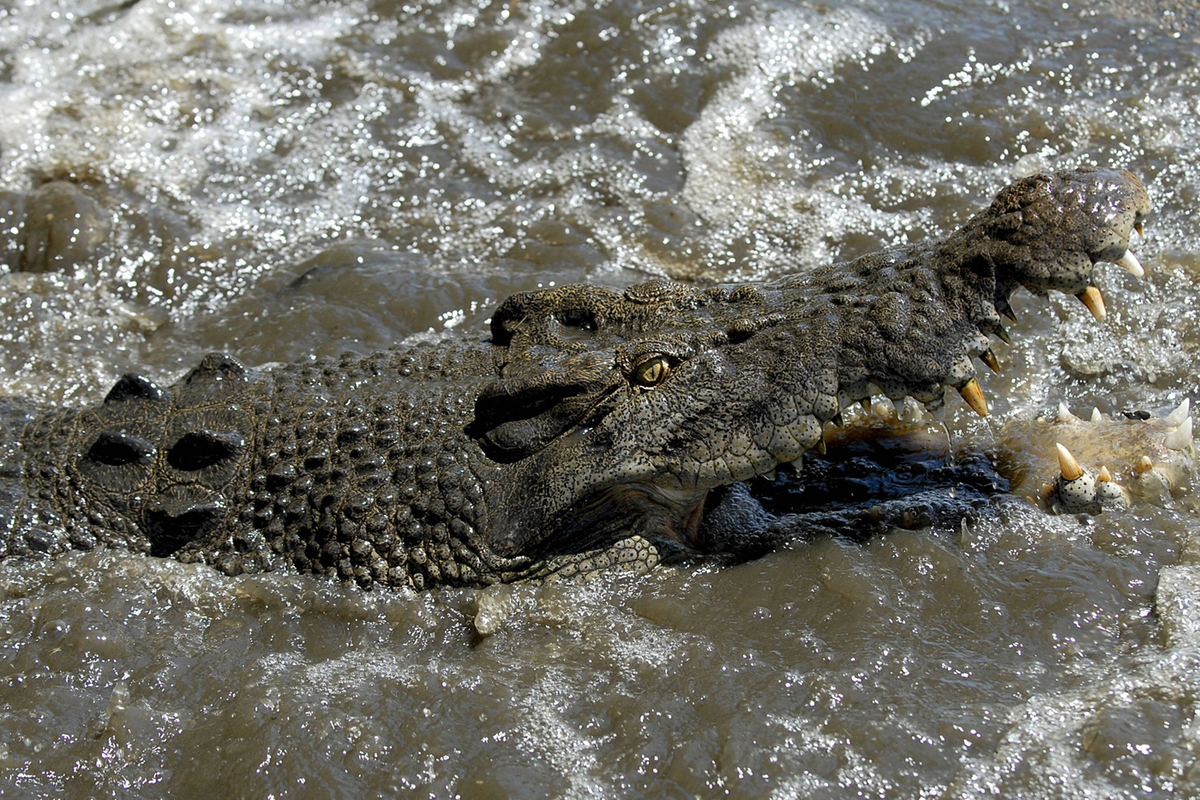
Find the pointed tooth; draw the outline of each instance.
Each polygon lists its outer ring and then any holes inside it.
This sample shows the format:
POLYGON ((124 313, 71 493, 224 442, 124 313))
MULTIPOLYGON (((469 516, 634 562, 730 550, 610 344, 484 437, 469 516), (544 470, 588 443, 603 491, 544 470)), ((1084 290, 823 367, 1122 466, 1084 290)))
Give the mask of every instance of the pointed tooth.
POLYGON ((791 467, 797 472, 801 472, 803 469, 803 456, 799 456, 790 463, 791 467))
POLYGON ((823 455, 827 454, 827 447, 825 442, 822 437, 815 446, 816 451, 820 454, 823 455))
POLYGON ((838 427, 844 427, 844 421, 841 413, 839 412, 832 417, 831 422, 838 427))
POLYGON ((1093 407, 1090 418, 1091 423, 1100 423, 1103 418, 1101 413, 1097 407, 1093 407))
POLYGON ((1019 321, 1018 320, 1013 309, 1006 299, 1003 299, 996 302, 995 305, 996 310, 1015 324, 1019 321))
POLYGON ((872 411, 871 398, 869 395, 860 399, 859 403, 860 402, 864 410, 869 414, 872 411))
POLYGON ((1170 449, 1182 451, 1187 449, 1192 445, 1193 441, 1192 419, 1189 415, 1175 430, 1168 434, 1164 441, 1164 445, 1170 449))
POLYGON ((1012 337, 1002 325, 997 325, 994 333, 999 339, 1007 344, 1012 344, 1012 337))
POLYGON ((1143 223, 1139 220, 1134 223, 1133 228, 1141 237, 1145 237, 1143 223))
POLYGON ((1097 476, 1097 481, 1102 482, 1112 482, 1112 477, 1106 466, 1102 465, 1097 476))
POLYGON ((988 411, 985 398, 977 380, 973 378, 958 390, 963 398, 972 409, 981 417, 988 417, 988 411))
POLYGON ((1148 455, 1143 455, 1139 460, 1135 466, 1135 472, 1139 475, 1143 474, 1153 469, 1154 464, 1148 455))
POLYGON ((1190 398, 1185 398, 1178 407, 1171 412, 1165 419, 1166 424, 1173 426, 1177 426, 1183 423, 1184 420, 1189 417, 1190 407, 1190 398))
POLYGON ((763 474, 760 476, 768 481, 773 482, 777 480, 777 470, 771 470, 763 474))
POLYGON ((1070 411, 1065 402, 1061 401, 1058 408, 1057 422, 1062 423, 1066 423, 1079 420, 1070 411))
POLYGON ((1043 499, 1044 499, 1053 493, 1055 487, 1052 484, 1044 482, 1041 487, 1041 495, 1043 499))
POLYGON ((1106 318, 1106 311, 1101 293, 1095 286, 1089 286, 1086 290, 1077 296, 1092 314, 1097 321, 1103 323, 1106 318))
POLYGON ((1074 481, 1084 473, 1077 461, 1066 448, 1060 443, 1056 443, 1062 476, 1067 481, 1074 481))
POLYGON ((1140 278, 1144 277, 1144 269, 1136 257, 1131 250, 1127 250, 1115 263, 1136 277, 1140 278))
POLYGON ((1000 365, 993 351, 989 347, 981 356, 981 360, 995 373, 1000 373, 1000 365))

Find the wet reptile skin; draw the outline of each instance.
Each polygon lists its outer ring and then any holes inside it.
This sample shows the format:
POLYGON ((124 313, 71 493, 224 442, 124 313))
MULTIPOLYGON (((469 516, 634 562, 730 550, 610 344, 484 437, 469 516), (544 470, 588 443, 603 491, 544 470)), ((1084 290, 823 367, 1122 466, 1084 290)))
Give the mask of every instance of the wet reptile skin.
POLYGON ((940 407, 946 388, 973 387, 974 357, 989 357, 989 335, 1004 335, 1000 315, 1016 288, 1083 295, 1092 285, 1093 262, 1122 258, 1132 229, 1150 207, 1145 191, 1129 173, 1093 170, 1036 176, 1017 182, 946 241, 898 248, 775 282, 705 289, 658 280, 617 292, 584 284, 520 294, 503 301, 493 316, 491 338, 473 336, 357 357, 253 371, 226 355, 210 355, 184 378, 166 389, 139 375, 125 375, 98 407, 62 412, 5 411, 0 459, 0 557, 111 545, 211 564, 229 574, 290 568, 353 580, 364 586, 472 585, 589 572, 619 564, 643 570, 672 554, 737 550, 740 544, 705 527, 702 511, 710 491, 769 471, 821 443, 823 426, 846 406, 876 392, 940 407))

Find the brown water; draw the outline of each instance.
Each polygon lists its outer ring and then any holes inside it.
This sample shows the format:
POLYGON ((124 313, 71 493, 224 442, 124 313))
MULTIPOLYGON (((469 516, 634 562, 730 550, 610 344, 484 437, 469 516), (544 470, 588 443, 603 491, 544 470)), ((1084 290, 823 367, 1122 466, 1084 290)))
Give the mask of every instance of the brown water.
MULTIPOLYGON (((95 401, 128 368, 169 381, 213 348, 255 364, 385 346, 408 335, 483 324, 496 300, 519 288, 583 280, 619 285, 655 274, 705 281, 769 276, 951 230, 1010 179, 1040 169, 1093 163, 1129 167, 1143 178, 1158 208, 1137 251, 1150 272, 1143 281, 1101 266, 1109 321, 1097 326, 1073 298, 1020 298, 1014 346, 998 346, 1003 373, 984 379, 993 417, 980 422, 954 403, 949 424, 954 448, 988 447, 1000 425, 1067 404, 1112 413, 1200 400, 1197 279, 1200 275, 1200 66, 1196 12, 1184 4, 824 3, 349 2, 173 0, 0 3, 0 304, 0 391, 63 404, 95 401)), ((1075 797, 1200 796, 1200 579, 1200 532, 1193 494, 1095 518, 1048 517, 1022 501, 996 502, 992 515, 966 526, 797 544, 742 566, 662 569, 643 579, 609 575, 584 586, 498 587, 484 592, 370 593, 297 575, 226 578, 209 569, 111 552, 0 565, 0 795, 19 797, 1075 797)))

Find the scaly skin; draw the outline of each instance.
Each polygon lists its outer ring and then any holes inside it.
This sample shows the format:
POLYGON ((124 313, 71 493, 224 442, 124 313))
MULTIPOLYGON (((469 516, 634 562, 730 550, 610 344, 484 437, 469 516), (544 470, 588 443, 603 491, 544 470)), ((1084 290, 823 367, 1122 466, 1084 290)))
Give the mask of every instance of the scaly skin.
POLYGON ((1126 258, 1130 232, 1150 208, 1145 190, 1130 173, 1089 170, 1028 178, 1015 184, 946 241, 898 248, 770 283, 705 289, 657 280, 618 292, 584 285, 517 294, 496 309, 488 341, 467 335, 455 341, 255 373, 223 354, 213 356, 166 390, 138 375, 125 376, 99 407, 30 416, 10 409, 0 419, 9 436, 1 455, 0 488, 10 496, 0 556, 112 545, 212 564, 230 574, 286 568, 393 586, 473 585, 585 573, 616 565, 645 570, 669 555, 753 550, 733 532, 703 523, 708 494, 795 460, 822 442, 822 427, 848 405, 878 392, 940 408, 946 387, 958 388, 976 411, 987 413, 971 358, 990 358, 988 335, 1005 336, 1000 318, 1016 288, 1078 294, 1099 317, 1092 265, 1126 258))

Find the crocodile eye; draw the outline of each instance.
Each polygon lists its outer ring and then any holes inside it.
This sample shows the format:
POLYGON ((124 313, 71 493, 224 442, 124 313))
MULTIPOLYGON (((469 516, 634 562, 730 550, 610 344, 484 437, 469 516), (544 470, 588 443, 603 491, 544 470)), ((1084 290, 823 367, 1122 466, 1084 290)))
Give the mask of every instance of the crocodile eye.
POLYGON ((655 356, 637 365, 634 369, 634 377, 638 384, 649 387, 657 385, 667 378, 671 370, 670 360, 665 356, 655 356))

